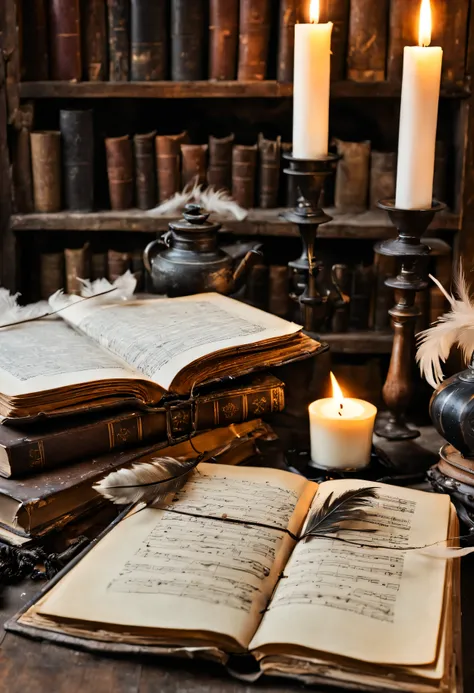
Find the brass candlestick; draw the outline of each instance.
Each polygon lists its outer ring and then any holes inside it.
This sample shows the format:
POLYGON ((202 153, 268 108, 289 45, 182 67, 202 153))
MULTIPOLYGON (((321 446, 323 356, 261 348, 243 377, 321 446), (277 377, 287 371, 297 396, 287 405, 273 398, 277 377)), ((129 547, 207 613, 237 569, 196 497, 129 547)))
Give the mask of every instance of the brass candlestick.
POLYGON ((379 207, 387 212, 398 233, 398 238, 379 242, 375 247, 376 252, 385 256, 396 257, 400 264, 400 272, 396 277, 387 279, 385 285, 395 290, 396 305, 390 310, 394 332, 393 346, 388 374, 383 389, 383 397, 390 413, 389 422, 376 424, 375 430, 378 435, 391 440, 403 440, 416 438, 420 435, 419 431, 407 427, 405 414, 412 397, 415 344, 415 328, 417 320, 421 314, 419 309, 415 304, 416 293, 427 289, 428 284, 424 277, 431 248, 421 242, 421 238, 437 213, 445 209, 446 205, 434 200, 430 209, 408 210, 395 208, 395 200, 384 200, 378 203, 379 207))

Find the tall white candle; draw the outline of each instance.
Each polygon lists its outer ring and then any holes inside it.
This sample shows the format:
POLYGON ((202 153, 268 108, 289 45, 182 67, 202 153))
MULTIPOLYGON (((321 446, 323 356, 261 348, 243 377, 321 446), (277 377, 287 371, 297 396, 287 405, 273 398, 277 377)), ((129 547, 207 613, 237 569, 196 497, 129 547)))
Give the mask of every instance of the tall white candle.
POLYGON ((440 47, 428 47, 431 41, 431 13, 430 0, 422 0, 420 18, 419 47, 404 47, 404 59, 397 174, 396 207, 402 209, 424 209, 431 207, 433 186, 437 124, 443 52, 440 47))
POLYGON ((312 0, 310 10, 311 24, 295 24, 294 85, 293 139, 293 157, 303 159, 312 159, 326 156, 328 152, 329 126, 330 68, 332 22, 319 24, 319 0, 312 0))

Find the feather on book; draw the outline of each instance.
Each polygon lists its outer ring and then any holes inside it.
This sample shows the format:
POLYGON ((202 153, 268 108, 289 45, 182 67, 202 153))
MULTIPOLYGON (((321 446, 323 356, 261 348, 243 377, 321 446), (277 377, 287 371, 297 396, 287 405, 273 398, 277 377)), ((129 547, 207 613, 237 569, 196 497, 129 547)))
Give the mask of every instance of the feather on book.
POLYGON ((136 508, 110 530, 101 540, 5 627, 12 632, 92 650, 137 654, 147 653, 209 659, 225 665, 230 673, 249 681, 264 675, 289 677, 317 685, 330 684, 353 689, 425 693, 455 690, 457 642, 453 639, 459 622, 458 562, 429 556, 407 547, 420 547, 458 536, 457 518, 447 496, 355 480, 330 481, 318 485, 299 476, 274 469, 229 467, 204 463, 187 473, 187 480, 174 497, 159 507, 136 508))

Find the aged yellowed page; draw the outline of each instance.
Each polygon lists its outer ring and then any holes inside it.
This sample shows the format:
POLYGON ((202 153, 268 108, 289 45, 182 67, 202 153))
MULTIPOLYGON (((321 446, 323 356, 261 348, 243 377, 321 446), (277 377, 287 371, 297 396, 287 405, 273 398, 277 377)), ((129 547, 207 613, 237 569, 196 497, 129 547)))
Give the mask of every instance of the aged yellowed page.
POLYGON ((294 544, 285 529, 297 534, 303 523, 317 486, 301 477, 277 470, 227 467, 222 465, 201 464, 170 507, 170 511, 148 508, 127 518, 109 533, 50 593, 39 608, 39 614, 84 622, 165 630, 175 633, 170 642, 180 642, 178 638, 205 633, 221 634, 234 639, 242 649, 247 646, 260 620, 278 577, 294 544))
POLYGON ((411 666, 430 664, 437 659, 446 570, 446 561, 428 557, 416 551, 406 551, 406 547, 422 546, 443 540, 447 536, 450 508, 450 497, 379 484, 358 481, 343 480, 321 484, 312 506, 319 506, 331 491, 337 495, 348 489, 374 485, 380 490, 369 511, 371 517, 369 526, 378 529, 378 533, 347 532, 343 535, 351 544, 333 539, 318 539, 298 544, 290 559, 267 612, 250 647, 258 648, 273 644, 284 643, 370 662, 411 666))

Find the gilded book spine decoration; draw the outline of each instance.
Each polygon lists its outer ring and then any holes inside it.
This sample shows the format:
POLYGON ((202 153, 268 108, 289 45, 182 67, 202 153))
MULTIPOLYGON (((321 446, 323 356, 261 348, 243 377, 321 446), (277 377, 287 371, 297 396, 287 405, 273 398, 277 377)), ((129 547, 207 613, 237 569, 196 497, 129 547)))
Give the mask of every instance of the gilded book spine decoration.
POLYGON ((109 55, 109 81, 128 81, 130 73, 130 65, 129 30, 130 10, 128 0, 107 0, 108 10, 109 55))

